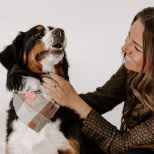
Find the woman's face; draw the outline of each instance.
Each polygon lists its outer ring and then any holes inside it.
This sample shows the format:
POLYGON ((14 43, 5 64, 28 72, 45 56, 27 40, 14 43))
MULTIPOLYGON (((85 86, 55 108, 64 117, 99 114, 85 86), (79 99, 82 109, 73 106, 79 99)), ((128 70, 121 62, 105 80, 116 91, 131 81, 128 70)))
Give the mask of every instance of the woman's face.
MULTIPOLYGON (((134 22, 135 23, 131 26, 128 36, 126 38, 125 43, 122 47, 122 52, 126 53, 125 54, 124 60, 124 64, 127 69, 132 71, 137 72, 141 71, 142 67, 143 59, 143 44, 142 35, 144 30, 144 26, 141 21, 140 19, 139 19, 134 22)), ((146 68, 143 70, 146 71, 146 68)))

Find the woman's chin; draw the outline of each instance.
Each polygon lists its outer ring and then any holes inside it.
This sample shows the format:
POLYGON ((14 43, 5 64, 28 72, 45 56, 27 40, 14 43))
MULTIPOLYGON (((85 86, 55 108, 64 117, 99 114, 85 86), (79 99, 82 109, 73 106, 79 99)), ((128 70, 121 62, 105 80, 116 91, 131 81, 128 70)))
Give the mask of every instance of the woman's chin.
POLYGON ((128 64, 124 62, 124 65, 127 70, 132 71, 138 73, 140 70, 135 67, 131 65, 128 65, 128 64))

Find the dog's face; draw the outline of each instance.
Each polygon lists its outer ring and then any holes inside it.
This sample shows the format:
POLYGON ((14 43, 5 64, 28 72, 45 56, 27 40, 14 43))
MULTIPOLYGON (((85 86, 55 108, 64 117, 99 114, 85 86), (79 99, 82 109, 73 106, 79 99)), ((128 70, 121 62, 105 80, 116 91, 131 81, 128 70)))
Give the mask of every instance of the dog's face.
POLYGON ((65 55, 64 50, 66 46, 66 41, 65 34, 63 30, 59 28, 47 27, 45 27, 41 25, 37 25, 26 32, 20 32, 18 36, 14 39, 13 43, 7 47, 6 48, 5 50, 0 53, 0 60, 3 65, 7 70, 11 69, 14 65, 18 64, 17 65, 24 68, 24 70, 28 70, 35 73, 45 73, 54 71, 56 66, 60 63, 64 56, 65 55))

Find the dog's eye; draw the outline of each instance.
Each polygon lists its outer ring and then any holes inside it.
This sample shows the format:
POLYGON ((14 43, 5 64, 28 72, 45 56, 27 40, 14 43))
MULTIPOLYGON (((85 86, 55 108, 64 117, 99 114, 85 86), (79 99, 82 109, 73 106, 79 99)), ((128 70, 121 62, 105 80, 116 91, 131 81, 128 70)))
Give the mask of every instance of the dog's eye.
POLYGON ((45 55, 47 52, 48 51, 43 51, 35 55, 36 60, 38 60, 38 61, 42 59, 45 55))
POLYGON ((42 36, 43 36, 41 32, 35 34, 34 33, 33 38, 42 38, 42 36))

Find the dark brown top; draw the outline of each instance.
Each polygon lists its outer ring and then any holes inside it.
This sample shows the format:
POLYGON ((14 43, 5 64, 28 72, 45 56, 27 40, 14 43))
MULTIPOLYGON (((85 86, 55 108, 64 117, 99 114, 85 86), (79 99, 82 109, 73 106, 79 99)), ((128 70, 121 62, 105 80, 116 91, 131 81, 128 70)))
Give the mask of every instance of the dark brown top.
POLYGON ((150 118, 128 131, 123 133, 110 123, 104 118, 100 115, 102 114, 113 109, 115 106, 124 101, 126 104, 125 95, 126 77, 127 75, 125 67, 122 65, 115 75, 114 74, 111 78, 104 86, 97 88, 95 92, 80 95, 82 99, 88 103, 92 108, 91 112, 89 114, 85 120, 82 127, 82 132, 91 139, 95 141, 100 147, 104 152, 112 154, 119 154, 131 148, 149 148, 154 150, 154 117, 150 118))

